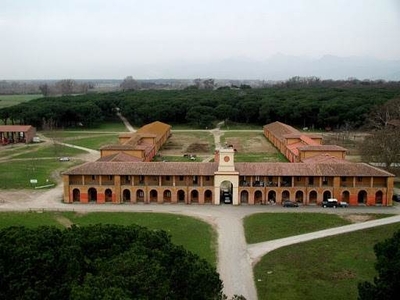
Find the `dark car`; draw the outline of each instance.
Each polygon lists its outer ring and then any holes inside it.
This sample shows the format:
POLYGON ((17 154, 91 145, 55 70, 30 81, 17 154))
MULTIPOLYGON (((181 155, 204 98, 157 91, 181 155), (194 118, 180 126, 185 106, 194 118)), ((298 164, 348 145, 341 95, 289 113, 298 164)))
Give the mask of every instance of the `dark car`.
POLYGON ((392 200, 396 202, 400 202, 400 195, 398 194, 394 194, 392 198, 392 200))
POLYGON ((339 200, 333 199, 327 199, 322 202, 322 207, 331 207, 335 208, 340 206, 340 205, 338 201, 339 200))
POLYGON ((297 202, 293 201, 284 201, 282 205, 284 206, 282 207, 297 207, 299 206, 297 202))

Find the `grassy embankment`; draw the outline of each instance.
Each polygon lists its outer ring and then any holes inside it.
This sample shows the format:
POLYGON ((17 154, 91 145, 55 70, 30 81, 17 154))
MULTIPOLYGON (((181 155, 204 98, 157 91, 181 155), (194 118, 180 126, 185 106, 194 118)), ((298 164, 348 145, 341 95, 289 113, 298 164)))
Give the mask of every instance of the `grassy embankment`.
POLYGON ((197 219, 180 215, 156 213, 125 213, 121 212, 115 213, 89 213, 81 214, 73 212, 26 212, 22 213, 18 212, 2 212, 0 215, 0 228, 11 226, 20 226, 35 227, 43 225, 54 226, 62 228, 66 220, 71 223, 81 226, 100 223, 107 224, 128 225, 135 224, 146 227, 153 230, 163 230, 170 234, 173 242, 178 245, 182 245, 186 249, 196 254, 205 259, 213 265, 216 266, 216 234, 210 225, 197 219))
MULTIPOLYGON (((374 268, 375 258, 373 247, 376 243, 392 236, 395 231, 400 230, 400 224, 394 224, 321 239, 281 248, 265 255, 257 264, 254 269, 254 273, 259 299, 352 299, 357 299, 358 292, 357 284, 362 281, 371 281, 376 274, 374 268)), ((251 216, 245 219, 246 240, 252 243, 281 238, 293 235, 349 224, 349 221, 336 215, 318 214, 260 214, 251 216)), ((390 215, 372 215, 371 218, 382 218, 390 215)))
POLYGON ((43 97, 41 94, 23 94, 19 95, 0 95, 0 108, 2 108, 12 106, 35 99, 43 97))

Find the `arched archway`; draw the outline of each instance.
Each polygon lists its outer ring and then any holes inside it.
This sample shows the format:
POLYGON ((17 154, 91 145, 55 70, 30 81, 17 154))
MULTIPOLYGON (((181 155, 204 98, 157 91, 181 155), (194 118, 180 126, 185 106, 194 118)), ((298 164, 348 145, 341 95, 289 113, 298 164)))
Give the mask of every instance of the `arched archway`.
POLYGON ((360 192, 359 190, 358 197, 358 204, 366 204, 367 200, 367 192, 365 190, 361 190, 360 192))
POLYGON ((144 200, 144 191, 140 189, 138 191, 137 189, 136 196, 137 202, 142 202, 143 204, 144 200))
POLYGON ((183 203, 185 203, 185 192, 183 190, 179 190, 177 195, 178 197, 178 202, 183 203))
POLYGON ((342 201, 346 202, 348 203, 350 198, 350 194, 349 191, 343 191, 342 194, 342 201))
POLYGON ((333 198, 331 196, 331 192, 329 191, 324 191, 323 196, 323 201, 327 201, 328 199, 333 198))
POLYGON ((110 189, 106 189, 105 192, 105 202, 112 202, 112 190, 110 189))
POLYGON ((226 180, 222 182, 221 181, 220 190, 220 203, 229 204, 233 203, 232 202, 232 197, 233 185, 231 181, 226 180))
POLYGON ((274 191, 269 191, 268 194, 268 201, 272 204, 276 203, 276 192, 274 191))
POLYGON ((190 194, 190 203, 198 203, 199 199, 199 194, 197 190, 192 190, 190 194))
POLYGON ((290 200, 290 192, 288 190, 284 190, 282 193, 282 202, 285 201, 290 200))
POLYGON ((130 190, 126 189, 124 189, 123 192, 122 199, 123 197, 123 202, 130 202, 131 200, 131 194, 130 190))
POLYGON ((209 204, 213 203, 212 202, 212 191, 210 190, 206 190, 204 193, 204 203, 209 204))
POLYGON ((80 190, 78 189, 73 189, 73 202, 80 202, 80 190))
POLYGON ((375 204, 377 205, 381 205, 383 201, 383 192, 381 191, 377 191, 375 195, 375 204))
POLYGON ((249 195, 248 191, 245 190, 241 192, 240 197, 240 202, 244 204, 247 204, 248 202, 249 195))
POLYGON ((89 188, 88 193, 88 198, 89 202, 96 202, 97 200, 97 190, 94 188, 89 188))
POLYGON ((163 193, 163 201, 167 203, 170 203, 171 201, 171 191, 169 190, 165 190, 163 193))
POLYGON ((154 189, 150 191, 150 202, 157 202, 158 194, 157 190, 154 190, 154 189))
POLYGON ((309 204, 316 204, 317 202, 317 196, 318 196, 316 191, 314 190, 312 191, 310 191, 309 196, 309 204))
POLYGON ((295 195, 295 201, 299 203, 303 203, 304 199, 304 195, 303 191, 297 191, 295 195))
POLYGON ((262 191, 258 190, 256 192, 255 190, 254 197, 254 204, 263 204, 263 195, 262 191))

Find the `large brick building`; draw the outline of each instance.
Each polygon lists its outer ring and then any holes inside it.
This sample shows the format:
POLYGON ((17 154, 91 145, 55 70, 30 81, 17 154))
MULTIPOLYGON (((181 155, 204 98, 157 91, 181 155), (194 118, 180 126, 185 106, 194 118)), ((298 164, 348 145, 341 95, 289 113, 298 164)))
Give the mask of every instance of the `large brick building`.
MULTIPOLYGON (((97 203, 150 203, 221 204, 228 196, 233 205, 279 203, 285 200, 294 200, 304 205, 317 204, 328 198, 336 198, 347 202, 351 205, 391 205, 394 175, 365 163, 352 163, 344 160, 345 149, 321 145, 320 151, 316 151, 319 146, 309 141, 314 138, 297 132, 284 133, 284 138, 278 134, 283 128, 294 129, 282 123, 271 124, 264 126, 265 135, 284 153, 288 153, 291 163, 234 163, 234 148, 224 148, 216 151, 214 162, 150 162, 146 159, 139 161, 127 152, 117 152, 102 156, 98 161, 86 163, 71 169, 63 174, 64 186, 64 202, 97 203), (298 142, 298 148, 290 147, 293 143, 287 140, 298 142)), ((169 127, 161 126, 165 129, 157 133, 153 141, 162 141, 157 146, 157 151, 169 135, 169 127)))

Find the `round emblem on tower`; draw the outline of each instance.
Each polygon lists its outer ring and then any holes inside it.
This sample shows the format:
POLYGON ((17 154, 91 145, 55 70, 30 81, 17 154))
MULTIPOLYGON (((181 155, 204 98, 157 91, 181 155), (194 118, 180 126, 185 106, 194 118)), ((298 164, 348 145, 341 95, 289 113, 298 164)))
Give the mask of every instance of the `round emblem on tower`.
POLYGON ((230 161, 230 157, 229 156, 225 156, 224 159, 225 162, 229 162, 230 161))

